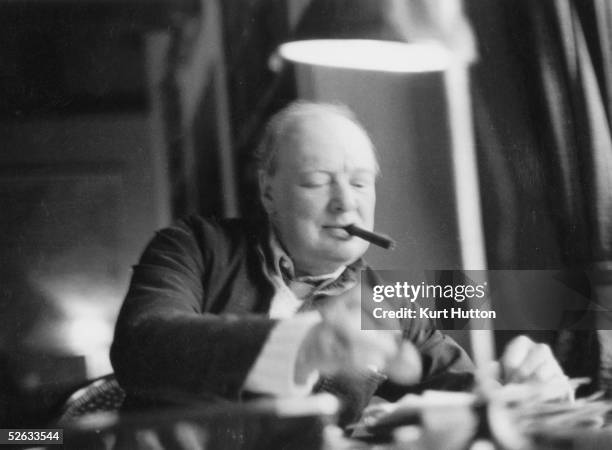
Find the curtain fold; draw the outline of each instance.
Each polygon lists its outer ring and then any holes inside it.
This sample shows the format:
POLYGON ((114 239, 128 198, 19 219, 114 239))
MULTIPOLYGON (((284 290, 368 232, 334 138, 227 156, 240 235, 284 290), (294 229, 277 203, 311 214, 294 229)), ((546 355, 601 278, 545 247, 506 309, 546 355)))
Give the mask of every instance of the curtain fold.
MULTIPOLYGON (((539 188, 545 191, 545 200, 539 202, 552 222, 560 252, 559 265, 582 267, 612 260, 612 141, 609 114, 610 105, 608 80, 612 74, 612 56, 602 52, 610 46, 610 30, 599 27, 610 22, 612 6, 597 0, 580 1, 566 0, 514 1, 502 0, 488 7, 483 0, 473 0, 468 2, 482 57, 475 71, 476 90, 490 116, 481 114, 479 128, 491 128, 500 136, 501 144, 496 152, 513 173, 519 197, 529 195, 527 191, 539 188), (494 16, 493 20, 480 18, 477 11, 494 16), (522 148, 517 148, 512 141, 524 143, 522 148), (511 93, 496 92, 500 88, 511 93)), ((520 261, 520 257, 492 254, 491 260, 520 261)), ((519 211, 518 215, 526 215, 528 211, 519 211)), ((517 245, 512 251, 522 251, 517 245)))
POLYGON ((537 52, 539 74, 545 105, 545 113, 543 118, 547 121, 554 146, 547 150, 551 155, 551 167, 563 194, 558 200, 563 212, 561 226, 570 238, 565 249, 569 263, 592 264, 606 262, 612 259, 612 143, 610 123, 606 109, 608 88, 605 84, 606 77, 596 75, 611 72, 604 63, 609 60, 600 54, 601 49, 607 45, 608 31, 584 26, 599 22, 591 16, 596 10, 592 8, 584 8, 586 2, 581 3, 584 11, 578 12, 578 2, 567 0, 548 0, 541 2, 530 2, 532 24, 537 52), (583 246, 576 247, 576 237, 583 246), (589 41, 599 43, 589 47, 589 41))

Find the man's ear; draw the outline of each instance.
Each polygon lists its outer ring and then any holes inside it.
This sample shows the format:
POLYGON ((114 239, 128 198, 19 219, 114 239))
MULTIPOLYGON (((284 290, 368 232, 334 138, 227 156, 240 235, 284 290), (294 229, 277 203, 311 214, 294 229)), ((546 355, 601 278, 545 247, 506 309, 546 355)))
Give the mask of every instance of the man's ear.
POLYGON ((260 201, 269 217, 273 212, 273 198, 271 182, 270 176, 265 171, 261 170, 258 173, 258 179, 260 201))

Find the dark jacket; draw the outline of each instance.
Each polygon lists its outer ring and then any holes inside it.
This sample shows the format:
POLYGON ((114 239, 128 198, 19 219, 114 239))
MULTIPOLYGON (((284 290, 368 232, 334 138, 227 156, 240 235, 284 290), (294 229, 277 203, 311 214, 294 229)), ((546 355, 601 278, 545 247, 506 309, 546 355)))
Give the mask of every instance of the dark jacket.
MULTIPOLYGON (((266 316, 275 289, 264 272, 259 246, 266 242, 260 227, 237 219, 218 221, 191 217, 157 233, 144 252, 139 263, 135 266, 129 290, 118 318, 111 353, 111 360, 118 380, 129 396, 165 399, 189 398, 239 400, 244 397, 243 386, 248 375, 276 321, 266 316)), ((471 381, 472 364, 464 351, 453 341, 435 329, 430 321, 410 320, 404 333, 405 338, 411 340, 421 352, 423 360, 423 384, 417 387, 464 389, 471 381)), ((372 392, 367 393, 358 386, 346 386, 347 382, 336 383, 332 380, 323 380, 322 387, 350 400, 354 412, 344 417, 350 421, 367 402, 372 392)), ((404 388, 385 383, 378 392, 391 400, 406 392, 404 388)), ((367 279, 376 275, 370 270, 367 279)))

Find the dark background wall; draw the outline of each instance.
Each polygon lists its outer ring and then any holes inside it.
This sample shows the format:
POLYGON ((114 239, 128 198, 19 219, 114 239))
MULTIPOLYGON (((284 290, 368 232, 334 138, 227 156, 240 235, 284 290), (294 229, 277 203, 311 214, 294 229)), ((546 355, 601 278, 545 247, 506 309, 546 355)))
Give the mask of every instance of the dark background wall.
POLYGON ((42 419, 68 389, 88 378, 110 371, 107 355, 113 324, 130 276, 130 268, 154 230, 169 221, 169 204, 163 194, 168 180, 158 176, 163 161, 153 140, 150 94, 148 90, 144 31, 152 26, 149 18, 136 8, 68 3, 13 2, 0 6, 0 98, 0 288, 0 369, 3 373, 0 419, 25 424, 42 419))

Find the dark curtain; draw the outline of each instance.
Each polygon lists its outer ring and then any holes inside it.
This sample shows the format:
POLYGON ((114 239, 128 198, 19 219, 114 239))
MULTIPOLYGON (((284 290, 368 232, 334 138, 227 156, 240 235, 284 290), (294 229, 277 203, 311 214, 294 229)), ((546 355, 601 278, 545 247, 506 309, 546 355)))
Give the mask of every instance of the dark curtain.
POLYGON ((296 98, 296 94, 292 74, 285 70, 279 74, 270 69, 270 57, 280 44, 288 40, 291 33, 289 22, 288 2, 284 0, 224 0, 219 2, 222 9, 228 81, 228 90, 230 94, 231 120, 233 132, 233 141, 237 164, 241 215, 245 217, 252 217, 260 214, 257 183, 254 166, 253 151, 257 146, 263 127, 271 115, 296 98))
MULTIPOLYGON (((466 5, 478 41, 480 61, 474 68, 474 97, 489 266, 498 269, 568 268, 583 271, 591 282, 584 287, 584 294, 603 302, 607 302, 606 275, 612 256, 612 146, 610 134, 610 31, 608 25, 612 17, 610 3, 597 0, 496 0, 467 0, 466 5)), ((607 332, 578 332, 558 331, 551 337, 570 375, 600 376, 600 385, 607 387, 608 361, 607 332)), ((603 326, 594 318, 593 330, 603 326)))
POLYGON ((599 31, 596 14, 604 14, 608 11, 596 11, 595 2, 556 0, 540 2, 529 2, 529 30, 533 44, 532 54, 527 63, 535 75, 540 94, 534 107, 541 124, 541 143, 547 153, 553 191, 557 194, 551 203, 557 228, 560 232, 563 255, 566 263, 590 265, 609 261, 612 254, 612 150, 610 135, 610 125, 605 98, 607 90, 604 75, 606 67, 602 64, 601 41, 608 38, 606 29, 599 31))

